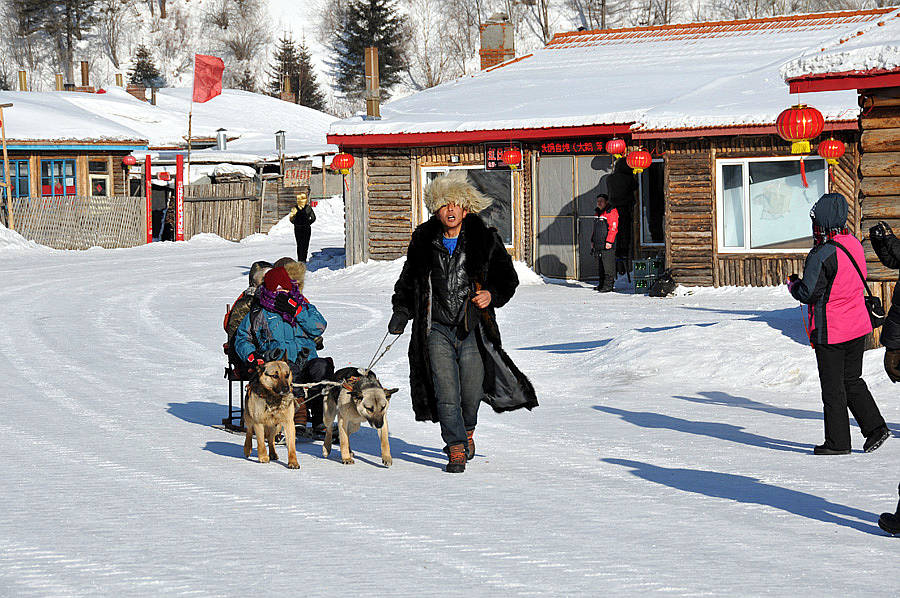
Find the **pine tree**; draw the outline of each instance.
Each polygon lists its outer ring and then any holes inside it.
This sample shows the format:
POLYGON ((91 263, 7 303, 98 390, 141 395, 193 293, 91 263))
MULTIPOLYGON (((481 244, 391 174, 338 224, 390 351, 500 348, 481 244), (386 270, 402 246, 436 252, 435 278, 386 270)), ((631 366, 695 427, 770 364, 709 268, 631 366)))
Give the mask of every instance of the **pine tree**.
POLYGON ((235 80, 234 85, 237 89, 253 92, 256 92, 256 79, 253 70, 248 66, 243 69, 243 70, 240 76, 235 80))
POLYGON ((404 47, 408 34, 407 18, 396 12, 391 0, 354 0, 347 8, 341 23, 336 31, 331 45, 336 58, 332 65, 338 89, 349 99, 360 99, 365 93, 364 53, 365 47, 378 47, 380 81, 383 97, 387 97, 389 88, 398 83, 405 65, 404 47))
POLYGON ((296 95, 296 103, 319 110, 325 110, 325 97, 319 86, 312 66, 310 53, 304 43, 296 44, 288 34, 279 40, 273 63, 268 71, 269 81, 267 87, 269 94, 280 98, 285 75, 289 77, 291 89, 296 95))
MULTIPOLYGON (((295 44, 289 35, 286 35, 278 41, 278 45, 274 57, 274 62, 267 73, 269 77, 267 88, 269 94, 276 97, 280 97, 284 78, 287 75, 293 79, 299 71, 299 55, 295 44)), ((291 81, 292 89, 297 89, 293 87, 294 81, 291 81)))
POLYGON ((298 103, 317 110, 324 111, 326 107, 325 97, 318 84, 312 64, 310 53, 304 42, 300 42, 298 50, 298 81, 296 89, 298 90, 298 103))
POLYGON ((155 64, 148 48, 141 43, 136 50, 135 56, 133 60, 133 67, 129 74, 129 83, 149 88, 157 88, 165 86, 165 81, 155 64))

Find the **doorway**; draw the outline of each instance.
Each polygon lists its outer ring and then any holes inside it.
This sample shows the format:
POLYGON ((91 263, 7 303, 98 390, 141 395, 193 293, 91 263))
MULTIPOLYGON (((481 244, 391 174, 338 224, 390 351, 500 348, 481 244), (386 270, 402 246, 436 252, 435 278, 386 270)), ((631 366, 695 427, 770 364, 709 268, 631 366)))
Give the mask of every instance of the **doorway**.
POLYGON ((597 194, 607 192, 606 179, 612 170, 612 158, 608 155, 585 155, 581 156, 553 156, 541 157, 537 171, 538 180, 537 217, 537 247, 535 267, 538 273, 555 278, 586 280, 597 279, 599 272, 597 259, 590 255, 590 239, 596 217, 594 212, 597 194))

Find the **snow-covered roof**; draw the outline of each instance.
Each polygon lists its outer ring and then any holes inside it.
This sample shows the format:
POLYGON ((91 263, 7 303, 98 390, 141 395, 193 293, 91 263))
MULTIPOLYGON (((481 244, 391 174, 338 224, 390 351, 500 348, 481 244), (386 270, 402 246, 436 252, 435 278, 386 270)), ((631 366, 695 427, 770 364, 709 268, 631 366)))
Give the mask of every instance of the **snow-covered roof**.
MULTIPOLYGON (((532 54, 383 105, 381 121, 364 120, 361 115, 332 124, 329 135, 426 133, 628 124, 636 131, 763 125, 773 125, 781 110, 794 103, 778 69, 788 60, 875 23, 894 8, 755 19, 556 34, 548 45, 532 54)), ((855 92, 808 94, 803 99, 815 105, 828 120, 855 120, 858 109, 855 92)))
MULTIPOLYGON (((217 129, 226 129, 229 140, 226 152, 218 152, 214 160, 249 162, 278 158, 275 149, 275 132, 285 130, 286 156, 294 157, 336 152, 338 148, 327 143, 326 134, 329 126, 336 118, 316 110, 260 94, 230 89, 208 102, 191 104, 191 90, 187 88, 166 88, 158 90, 156 105, 138 100, 120 88, 113 88, 102 94, 77 92, 0 92, 0 100, 16 104, 7 113, 7 135, 16 139, 27 140, 34 139, 63 140, 78 139, 141 140, 152 148, 183 146, 187 137, 188 113, 193 110, 191 136, 215 138, 217 129)), ((202 155, 203 149, 192 153, 202 155)))
POLYGON ((148 136, 93 111, 67 101, 64 96, 81 95, 96 95, 73 92, 64 93, 0 91, 0 103, 12 103, 14 106, 4 109, 5 128, 8 142, 14 145, 16 141, 32 144, 39 142, 83 144, 113 143, 117 144, 125 142, 146 147, 148 136))
POLYGON ((892 9, 892 12, 866 24, 842 38, 812 49, 796 59, 789 62, 782 67, 781 72, 784 79, 788 79, 835 74, 882 72, 900 70, 900 9, 892 9))

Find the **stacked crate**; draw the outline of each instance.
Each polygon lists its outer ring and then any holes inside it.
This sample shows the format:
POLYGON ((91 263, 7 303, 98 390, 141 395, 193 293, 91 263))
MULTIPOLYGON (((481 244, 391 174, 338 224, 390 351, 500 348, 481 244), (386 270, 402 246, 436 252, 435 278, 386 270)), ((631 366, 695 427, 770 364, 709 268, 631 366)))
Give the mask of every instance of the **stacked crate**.
POLYGON ((634 293, 647 293, 652 285, 662 273, 664 266, 662 258, 649 258, 645 259, 635 259, 632 263, 633 265, 632 278, 634 282, 634 293))

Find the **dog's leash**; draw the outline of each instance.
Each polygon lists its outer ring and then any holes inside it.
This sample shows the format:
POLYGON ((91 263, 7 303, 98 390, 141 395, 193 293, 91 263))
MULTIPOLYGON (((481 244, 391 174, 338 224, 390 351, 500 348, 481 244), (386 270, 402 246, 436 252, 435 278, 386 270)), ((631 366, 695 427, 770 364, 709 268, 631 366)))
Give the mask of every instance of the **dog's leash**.
POLYGON ((398 335, 394 340, 385 347, 383 352, 378 356, 378 352, 382 347, 390 332, 387 332, 376 350, 373 355, 373 357, 366 369, 365 367, 364 373, 367 375, 370 371, 387 352, 392 346, 402 335, 398 335), (375 357, 377 354, 377 358, 375 357))

